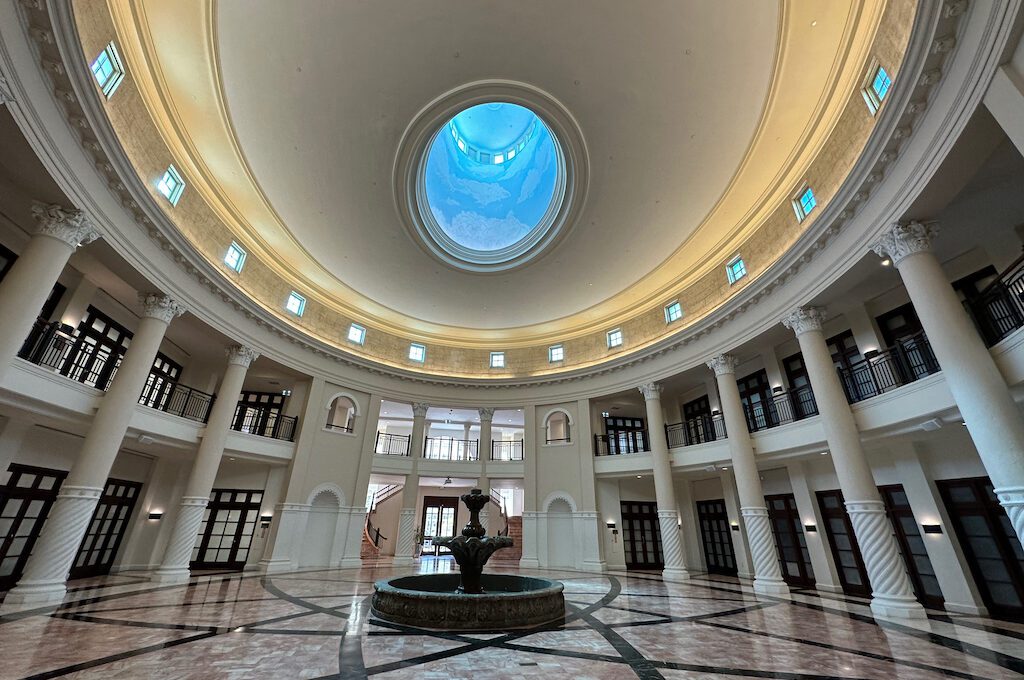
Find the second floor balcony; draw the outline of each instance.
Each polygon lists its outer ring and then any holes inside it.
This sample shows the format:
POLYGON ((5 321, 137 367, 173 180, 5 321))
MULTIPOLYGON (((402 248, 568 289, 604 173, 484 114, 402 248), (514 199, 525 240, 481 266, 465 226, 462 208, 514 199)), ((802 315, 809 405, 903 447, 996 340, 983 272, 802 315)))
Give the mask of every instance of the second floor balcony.
POLYGON ((479 440, 459 439, 444 437, 426 437, 424 447, 424 458, 431 460, 462 461, 475 461, 479 459, 479 440))

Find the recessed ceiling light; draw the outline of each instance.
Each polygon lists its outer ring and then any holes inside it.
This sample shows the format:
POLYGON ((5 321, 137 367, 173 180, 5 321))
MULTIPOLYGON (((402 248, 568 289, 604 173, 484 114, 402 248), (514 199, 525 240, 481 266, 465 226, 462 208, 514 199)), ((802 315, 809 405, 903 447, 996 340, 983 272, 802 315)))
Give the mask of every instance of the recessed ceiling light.
POLYGON ((817 21, 815 20, 813 20, 810 25, 813 27, 815 27, 817 25, 817 21))

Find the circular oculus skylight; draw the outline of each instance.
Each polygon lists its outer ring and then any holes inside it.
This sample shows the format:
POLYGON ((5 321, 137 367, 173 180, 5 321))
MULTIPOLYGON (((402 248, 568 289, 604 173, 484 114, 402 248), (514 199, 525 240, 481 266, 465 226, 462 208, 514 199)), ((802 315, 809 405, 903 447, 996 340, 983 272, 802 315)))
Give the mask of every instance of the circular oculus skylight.
POLYGON ((417 198, 419 215, 430 237, 449 257, 449 262, 472 270, 505 269, 532 256, 548 241, 557 227, 566 188, 565 161, 557 139, 541 118, 529 108, 508 102, 490 102, 465 108, 440 127, 427 145, 421 165, 417 198))

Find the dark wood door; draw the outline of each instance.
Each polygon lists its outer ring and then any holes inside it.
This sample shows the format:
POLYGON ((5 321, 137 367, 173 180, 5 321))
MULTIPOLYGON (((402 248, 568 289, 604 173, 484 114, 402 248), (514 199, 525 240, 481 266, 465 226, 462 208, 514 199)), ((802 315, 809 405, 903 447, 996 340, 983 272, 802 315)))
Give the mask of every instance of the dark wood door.
POLYGON ((871 591, 868 575, 853 530, 852 525, 846 512, 842 494, 840 490, 817 491, 817 496, 829 542, 844 594, 869 598, 871 591))
POLYGON ((790 388, 791 401, 793 410, 793 417, 798 420, 817 414, 817 408, 811 396, 813 394, 805 364, 801 352, 784 359, 782 363, 786 373, 790 388))
POLYGON ((141 483, 109 478, 69 574, 69 578, 81 578, 108 574, 114 561, 128 527, 133 510, 142 487, 141 483))
POLYGON ((711 417, 711 409, 708 395, 704 395, 683 405, 683 413, 685 432, 685 441, 687 445, 701 443, 716 440, 714 426, 711 417))
POLYGON ((202 569, 224 569, 241 570, 245 567, 258 518, 263 491, 254 490, 214 489, 211 495, 211 500, 206 509, 192 557, 191 567, 202 569))
POLYGON ((7 483, 0 488, 0 590, 6 590, 12 587, 20 577, 67 472, 63 471, 16 464, 11 464, 8 470, 10 474, 7 483))
POLYGON ((914 516, 902 485, 879 486, 879 491, 885 504, 907 571, 913 586, 916 598, 924 605, 931 608, 943 608, 944 599, 917 522, 914 516))
POLYGON ((700 501, 696 503, 702 543, 707 568, 709 573, 728 575, 736 575, 738 572, 731 534, 731 528, 724 499, 700 501))
POLYGON ((627 569, 660 569, 664 567, 659 521, 655 502, 621 501, 622 533, 627 569))
POLYGON ((640 418, 620 417, 608 417, 604 419, 609 453, 613 454, 634 453, 648 450, 647 437, 644 420, 640 418))
POLYGON ((458 515, 459 497, 442 497, 426 496, 424 500, 423 513, 420 524, 422 528, 423 540, 422 554, 442 555, 451 553, 449 549, 435 544, 434 539, 444 537, 450 537, 458 534, 458 515))
POLYGON ((801 587, 814 587, 815 580, 806 544, 802 523, 793 494, 768 495, 765 498, 779 555, 784 580, 791 585, 801 587))
POLYGON ((1019 621, 1024 619, 1024 552, 1005 511, 999 504, 991 482, 987 477, 938 481, 936 482, 981 595, 990 614, 995 617, 1019 621))
POLYGON ((737 380, 739 391, 749 430, 753 432, 777 425, 779 421, 772 398, 772 392, 766 372, 764 369, 737 380))

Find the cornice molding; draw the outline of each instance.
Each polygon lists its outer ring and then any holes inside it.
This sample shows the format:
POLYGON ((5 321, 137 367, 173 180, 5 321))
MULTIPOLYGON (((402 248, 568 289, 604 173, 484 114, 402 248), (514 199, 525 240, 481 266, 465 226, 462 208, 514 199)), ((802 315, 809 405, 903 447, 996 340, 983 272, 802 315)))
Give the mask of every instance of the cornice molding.
MULTIPOLYGON (((599 376, 637 366, 698 340, 736 319, 785 284, 818 256, 842 231, 886 175, 886 169, 900 158, 917 120, 928 108, 930 90, 941 81, 941 62, 957 50, 937 55, 930 49, 940 20, 946 19, 942 34, 957 33, 957 23, 964 12, 948 10, 957 2, 919 4, 901 72, 907 75, 900 86, 894 88, 865 148, 846 180, 813 224, 779 260, 716 310, 676 335, 663 338, 622 357, 552 375, 487 379, 437 376, 352 355, 308 335, 275 316, 232 285, 229 279, 192 248, 160 210, 151 205, 150 196, 123 154, 95 96, 79 97, 76 92, 89 92, 88 68, 83 63, 61 64, 43 56, 45 47, 59 44, 63 53, 80 53, 69 0, 57 0, 51 3, 31 3, 20 11, 26 31, 39 49, 39 62, 71 128, 78 133, 84 151, 91 156, 110 187, 141 228, 191 278, 260 327, 314 354, 381 376, 395 377, 426 385, 487 389, 562 384, 599 376), (926 72, 933 76, 915 80, 911 74, 926 72)), ((1002 25, 993 25, 989 30, 1003 32, 1002 25)), ((673 372, 690 367, 676 365, 673 372)), ((759 326, 747 334, 764 331, 759 326)))

